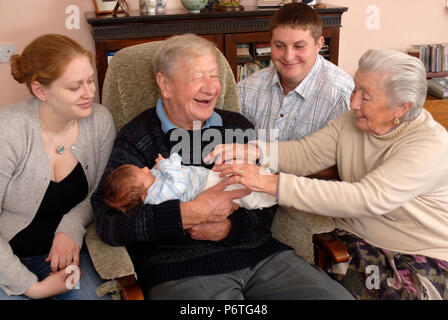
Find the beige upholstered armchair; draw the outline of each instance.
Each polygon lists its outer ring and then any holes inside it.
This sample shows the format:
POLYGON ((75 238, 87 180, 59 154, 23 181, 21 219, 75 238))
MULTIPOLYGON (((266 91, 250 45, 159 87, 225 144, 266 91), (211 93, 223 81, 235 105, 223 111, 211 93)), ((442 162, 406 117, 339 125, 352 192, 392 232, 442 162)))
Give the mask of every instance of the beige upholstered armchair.
MULTIPOLYGON (((158 89, 152 69, 151 62, 152 54, 160 41, 141 44, 125 48, 117 52, 110 62, 105 78, 102 95, 102 103, 111 111, 118 130, 126 123, 147 108, 155 106, 159 95, 158 89)), ((88 229, 86 237, 86 243, 97 271, 102 278, 109 281, 97 289, 98 294, 112 293, 115 299, 143 299, 143 295, 136 281, 135 271, 128 253, 124 247, 113 247, 106 244, 99 239, 95 230, 95 225, 91 224, 88 229)), ((330 219, 316 216, 286 208, 280 208, 273 223, 273 232, 275 237, 292 246, 309 261, 313 262, 312 234, 333 230, 333 225, 330 219)), ((220 51, 218 52, 219 77, 223 91, 217 103, 217 108, 240 112, 239 98, 233 74, 227 61, 220 51)))

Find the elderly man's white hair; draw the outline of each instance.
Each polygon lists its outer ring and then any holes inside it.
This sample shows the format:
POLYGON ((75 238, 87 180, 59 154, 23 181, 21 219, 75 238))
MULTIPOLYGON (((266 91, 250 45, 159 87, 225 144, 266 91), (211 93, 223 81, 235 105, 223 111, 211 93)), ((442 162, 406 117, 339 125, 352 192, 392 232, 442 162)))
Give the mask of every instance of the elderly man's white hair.
POLYGON ((417 58, 399 51, 380 49, 370 49, 359 59, 359 72, 373 72, 383 76, 379 87, 383 90, 387 97, 388 106, 409 102, 413 103, 410 109, 400 120, 407 121, 415 119, 420 113, 426 100, 427 90, 426 69, 422 62, 417 58))
POLYGON ((159 71, 167 76, 167 77, 172 78, 174 72, 178 62, 190 63, 191 58, 198 56, 204 56, 212 53, 216 56, 216 46, 211 42, 203 38, 193 34, 185 34, 183 35, 176 35, 164 40, 154 53, 152 60, 153 68, 155 76, 159 71))

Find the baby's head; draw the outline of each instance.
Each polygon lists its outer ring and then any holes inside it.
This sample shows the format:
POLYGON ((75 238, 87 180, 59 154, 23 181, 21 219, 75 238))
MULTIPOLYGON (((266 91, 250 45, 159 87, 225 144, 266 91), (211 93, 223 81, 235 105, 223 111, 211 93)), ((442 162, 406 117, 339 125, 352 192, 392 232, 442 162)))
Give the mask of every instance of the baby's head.
POLYGON ((146 167, 142 168, 132 165, 127 164, 119 167, 112 171, 106 178, 103 185, 103 193, 104 201, 111 207, 122 212, 127 212, 141 204, 146 197, 146 193, 149 188, 154 182, 154 178, 150 170, 146 167))

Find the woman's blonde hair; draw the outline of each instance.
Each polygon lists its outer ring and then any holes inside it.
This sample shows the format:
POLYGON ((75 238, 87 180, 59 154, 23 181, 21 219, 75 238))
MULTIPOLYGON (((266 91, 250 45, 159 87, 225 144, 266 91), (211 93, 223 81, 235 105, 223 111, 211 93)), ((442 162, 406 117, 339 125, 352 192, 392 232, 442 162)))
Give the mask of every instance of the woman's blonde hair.
POLYGON ((57 34, 47 34, 37 38, 27 45, 21 54, 12 55, 10 59, 11 69, 11 73, 14 79, 20 83, 26 83, 32 95, 31 84, 33 81, 37 81, 44 86, 48 86, 55 80, 61 76, 65 68, 72 59, 78 56, 86 56, 92 64, 93 56, 91 52, 81 47, 77 42, 66 36, 57 34))

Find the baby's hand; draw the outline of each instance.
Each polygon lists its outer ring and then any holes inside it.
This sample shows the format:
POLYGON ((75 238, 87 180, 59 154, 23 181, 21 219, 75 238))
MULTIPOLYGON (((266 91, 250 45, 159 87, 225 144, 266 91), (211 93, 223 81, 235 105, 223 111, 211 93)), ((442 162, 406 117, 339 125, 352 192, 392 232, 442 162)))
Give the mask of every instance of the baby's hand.
POLYGON ((163 157, 161 154, 158 154, 158 156, 155 161, 156 163, 157 164, 153 167, 157 168, 160 161, 165 159, 163 157))

